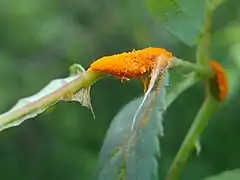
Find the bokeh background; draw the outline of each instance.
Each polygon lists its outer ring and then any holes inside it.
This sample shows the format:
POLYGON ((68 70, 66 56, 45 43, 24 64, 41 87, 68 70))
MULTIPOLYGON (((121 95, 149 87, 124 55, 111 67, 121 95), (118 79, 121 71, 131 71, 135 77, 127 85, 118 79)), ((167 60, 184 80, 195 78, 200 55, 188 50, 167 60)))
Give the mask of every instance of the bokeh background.
MULTIPOLYGON (((192 61, 195 57, 195 48, 184 43, 165 29, 162 24, 155 21, 142 1, 136 0, 123 1, 111 0, 64 0, 60 1, 54 0, 0 0, 0 111, 4 112, 11 108, 19 99, 36 93, 54 78, 66 77, 69 73, 67 68, 74 63, 78 63, 87 68, 91 62, 104 55, 139 49, 151 46, 163 47, 174 53, 175 56, 192 61)), ((96 115, 96 120, 92 118, 91 112, 77 103, 66 103, 62 102, 36 118, 26 121, 19 127, 11 128, 0 133, 0 179, 5 180, 41 180, 45 179, 72 180, 80 179, 85 180, 92 179, 97 166, 99 152, 110 123, 119 110, 130 101, 142 94, 142 85, 136 81, 122 82, 112 77, 108 77, 96 83, 91 90, 93 107, 96 115)), ((202 146, 202 153, 198 158, 194 153, 187 164, 181 179, 197 180, 228 169, 240 168, 240 118, 239 114, 240 106, 240 15, 240 2, 236 0, 228 0, 218 8, 214 14, 211 50, 211 57, 221 62, 226 69, 229 77, 230 91, 228 99, 223 103, 218 111, 212 118, 201 140, 202 146)), ((204 98, 202 84, 188 90, 175 101, 168 110, 164 118, 165 136, 160 139, 162 154, 162 158, 160 162, 160 172, 164 174, 178 149, 184 137, 204 98)))

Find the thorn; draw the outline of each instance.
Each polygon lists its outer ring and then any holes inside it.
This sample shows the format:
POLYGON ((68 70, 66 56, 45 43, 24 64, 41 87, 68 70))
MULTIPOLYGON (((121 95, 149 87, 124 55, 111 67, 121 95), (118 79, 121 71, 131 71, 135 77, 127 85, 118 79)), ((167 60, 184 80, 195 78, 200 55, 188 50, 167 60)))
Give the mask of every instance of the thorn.
POLYGON ((199 140, 200 139, 196 140, 195 144, 196 152, 197 156, 199 156, 202 148, 199 140))

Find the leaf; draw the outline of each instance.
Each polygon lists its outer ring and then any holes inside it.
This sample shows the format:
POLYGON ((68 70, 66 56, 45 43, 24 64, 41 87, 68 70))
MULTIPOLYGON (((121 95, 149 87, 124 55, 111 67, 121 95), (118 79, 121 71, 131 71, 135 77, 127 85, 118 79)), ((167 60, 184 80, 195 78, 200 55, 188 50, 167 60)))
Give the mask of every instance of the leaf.
POLYGON ((204 0, 197 1, 187 0, 146 0, 147 6, 150 11, 153 15, 156 20, 163 24, 164 27, 171 33, 177 37, 182 41, 191 46, 195 45, 197 41, 197 39, 203 28, 204 19, 206 8, 206 1, 204 0))
MULTIPOLYGON (((157 179, 158 175, 158 163, 155 156, 160 156, 160 148, 158 136, 163 134, 163 128, 162 123, 163 119, 162 115, 165 109, 165 88, 168 84, 168 75, 164 80, 164 84, 160 90, 159 94, 152 109, 152 114, 151 112, 150 118, 146 126, 138 131, 131 131, 132 120, 135 113, 142 100, 143 96, 136 99, 127 104, 115 117, 112 122, 106 136, 100 153, 98 179, 101 180, 110 180, 114 179, 119 180, 125 179, 126 180, 135 180, 133 179, 144 180, 157 179)), ((155 95, 152 93, 147 100, 147 103, 155 95)), ((138 118, 136 123, 140 123, 142 118, 138 118)), ((146 103, 145 106, 146 109, 146 103)))
POLYGON ((80 65, 74 65, 70 68, 74 68, 74 70, 72 69, 70 77, 58 79, 53 80, 46 86, 40 91, 34 95, 19 100, 9 111, 4 113, 0 115, 0 131, 1 131, 8 128, 20 125, 23 122, 28 119, 35 117, 41 113, 42 113, 50 107, 54 105, 59 101, 63 100, 64 101, 77 101, 83 105, 91 109, 92 110, 90 99, 89 90, 90 92, 90 87, 81 89, 75 93, 73 94, 66 94, 66 96, 63 96, 59 98, 54 102, 46 105, 40 108, 36 108, 36 110, 29 112, 27 112, 27 108, 32 106, 46 97, 58 92, 60 89, 72 82, 81 76, 85 71, 80 65), (26 112, 20 118, 14 119, 10 121, 11 120, 5 120, 5 116, 6 117, 14 113, 22 112, 26 112))
POLYGON ((217 175, 212 176, 205 179, 206 180, 239 180, 240 178, 240 169, 236 169, 231 171, 226 171, 217 175))

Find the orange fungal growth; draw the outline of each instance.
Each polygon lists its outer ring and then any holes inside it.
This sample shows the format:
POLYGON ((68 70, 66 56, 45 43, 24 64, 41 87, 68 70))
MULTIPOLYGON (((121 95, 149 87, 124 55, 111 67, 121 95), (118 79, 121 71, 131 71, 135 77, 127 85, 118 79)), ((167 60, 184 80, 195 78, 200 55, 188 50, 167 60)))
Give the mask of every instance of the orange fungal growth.
POLYGON ((125 52, 120 54, 109 56, 102 57, 91 64, 89 69, 100 72, 112 75, 118 78, 124 79, 135 78, 139 78, 143 82, 144 88, 144 96, 133 118, 131 129, 132 130, 134 129, 136 120, 138 119, 141 113, 140 113, 143 109, 145 103, 156 82, 160 82, 165 72, 169 69, 174 58, 171 53, 164 49, 160 48, 149 47, 141 50, 134 50, 130 52, 125 52))
POLYGON ((218 94, 219 92, 218 97, 221 102, 222 101, 226 99, 229 89, 228 85, 228 81, 226 73, 224 69, 221 64, 220 64, 216 61, 210 61, 210 65, 212 69, 215 73, 216 74, 215 77, 217 82, 218 88, 218 94))
POLYGON ((160 56, 164 56, 166 58, 161 58, 161 67, 163 70, 168 68, 170 61, 172 58, 172 54, 166 50, 161 48, 156 48, 151 47, 140 50, 134 50, 131 52, 126 52, 119 54, 110 56, 106 56, 99 59, 92 63, 90 67, 93 70, 98 71, 118 77, 122 79, 126 79, 131 78, 140 77, 145 74, 151 72, 154 66, 154 65, 160 56))

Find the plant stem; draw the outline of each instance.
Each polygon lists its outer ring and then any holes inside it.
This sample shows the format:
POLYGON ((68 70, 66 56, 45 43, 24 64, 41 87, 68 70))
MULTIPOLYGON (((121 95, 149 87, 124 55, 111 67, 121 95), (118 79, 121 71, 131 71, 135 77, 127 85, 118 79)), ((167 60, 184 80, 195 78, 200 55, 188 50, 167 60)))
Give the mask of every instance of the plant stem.
POLYGON ((182 144, 180 149, 177 154, 173 162, 167 175, 165 180, 174 180, 178 179, 179 174, 189 155, 193 149, 195 144, 202 133, 204 129, 208 122, 208 120, 213 113, 217 108, 219 103, 216 99, 209 94, 206 98, 193 123, 182 144))
MULTIPOLYGON (((82 76, 78 78, 57 90, 48 95, 47 95, 42 98, 19 109, 14 110, 9 113, 5 113, 1 115, 0 116, 0 129, 14 122, 27 115, 35 112, 40 109, 44 109, 54 104, 59 101, 62 97, 65 97, 65 95, 73 94, 79 90, 79 89, 90 86, 104 74, 90 70, 87 70, 82 76)), ((183 60, 177 59, 175 65, 184 69, 184 68, 190 71, 197 71, 197 73, 202 74, 202 78, 204 76, 208 76, 212 73, 206 68, 204 68, 198 65, 188 62, 184 62, 183 60)), ((190 87, 190 86, 195 83, 190 81, 196 81, 195 77, 188 79, 188 82, 183 82, 186 84, 177 89, 179 90, 178 94, 179 94, 186 88, 190 87)), ((74 71, 80 70, 81 72, 81 67, 76 67, 76 64, 75 66, 71 66, 72 73, 76 74, 77 72, 74 71)), ((173 99, 177 97, 175 92, 175 97, 173 97, 170 93, 170 101, 173 101, 173 99)))
MULTIPOLYGON (((196 142, 197 142, 203 131, 208 122, 208 120, 212 114, 217 108, 219 103, 211 94, 209 83, 210 82, 206 82, 207 90, 206 98, 196 117, 181 146, 173 162, 167 175, 165 180, 175 180, 179 178, 179 174, 189 155, 192 151, 196 142)), ((197 46, 196 58, 197 64, 203 66, 199 69, 200 66, 196 66, 196 70, 201 76, 205 74, 202 69, 205 69, 209 67, 208 62, 209 64, 210 35, 211 28, 212 22, 212 15, 215 8, 213 5, 217 6, 215 2, 206 1, 206 10, 204 23, 202 32, 199 39, 197 46)), ((192 64, 187 64, 184 66, 192 68, 192 64)))
POLYGON ((202 34, 200 36, 199 41, 197 45, 197 51, 196 56, 197 64, 205 65, 205 67, 208 63, 209 59, 210 39, 210 34, 212 22, 212 18, 213 10, 214 10, 211 5, 212 4, 207 4, 205 16, 205 20, 204 22, 202 34))
POLYGON ((182 81, 171 87, 170 88, 166 96, 166 108, 169 107, 172 102, 183 92, 187 89, 199 82, 200 80, 212 78, 214 74, 210 68, 209 67, 205 67, 201 65, 195 64, 188 61, 180 60, 182 59, 175 58, 173 67, 177 68, 191 72, 191 74, 188 74, 186 78, 182 81))
POLYGON ((10 112, 12 113, 0 115, 0 127, 4 127, 5 125, 10 124, 19 119, 25 115, 46 107, 58 101, 63 97, 68 94, 73 94, 82 88, 87 87, 91 85, 102 76, 102 74, 91 70, 87 70, 84 74, 73 81, 64 86, 48 95, 42 98, 37 101, 32 103, 17 110, 10 112))
POLYGON ((174 64, 173 66, 176 67, 192 72, 193 72, 193 71, 197 73, 201 76, 204 77, 208 77, 208 78, 213 75, 213 73, 211 69, 207 66, 208 67, 198 64, 192 63, 188 61, 183 60, 176 58, 175 57, 174 64))
POLYGON ((183 81, 174 85, 171 87, 170 88, 167 92, 166 97, 166 108, 168 108, 171 104, 179 95, 192 86, 198 83, 201 79, 200 77, 195 74, 197 73, 193 73, 189 75, 188 76, 184 81, 183 81))

